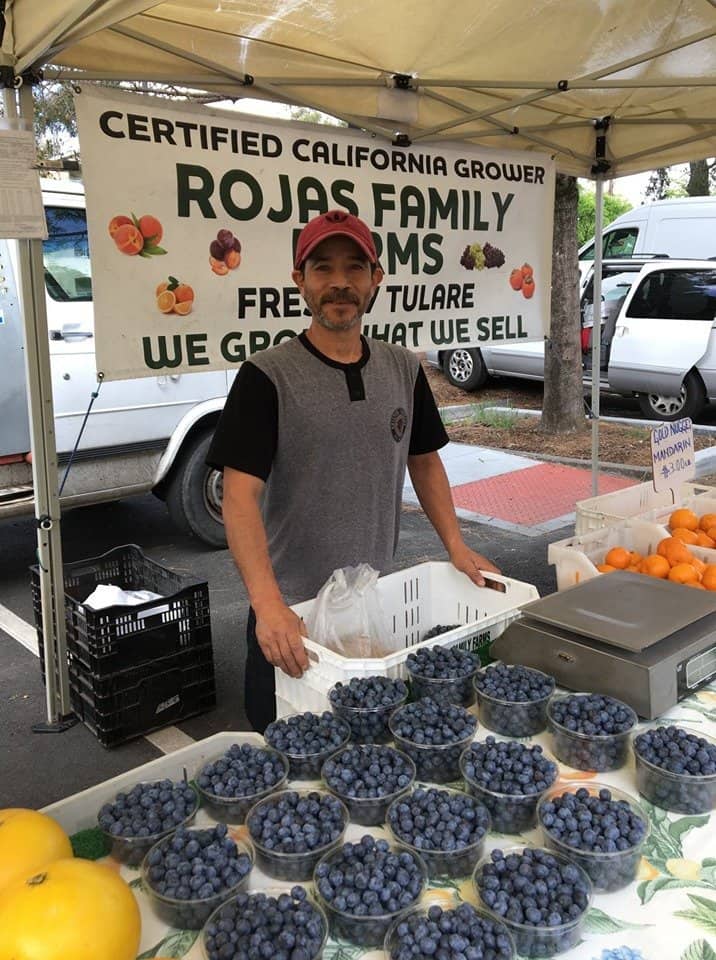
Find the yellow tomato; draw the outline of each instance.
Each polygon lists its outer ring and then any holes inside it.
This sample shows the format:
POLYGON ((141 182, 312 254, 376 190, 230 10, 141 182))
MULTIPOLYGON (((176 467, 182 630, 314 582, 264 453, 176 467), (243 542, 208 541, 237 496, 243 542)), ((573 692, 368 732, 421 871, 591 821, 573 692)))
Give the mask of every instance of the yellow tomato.
POLYGON ((69 858, 73 856, 72 848, 68 837, 56 821, 44 814, 30 809, 9 808, 0 810, 0 895, 13 879, 27 877, 54 860, 69 858))
POLYGON ((140 940, 141 925, 138 905, 130 889, 117 873, 101 864, 79 859, 56 860, 38 874, 12 883, 0 897, 0 960, 98 960, 135 960, 140 940))

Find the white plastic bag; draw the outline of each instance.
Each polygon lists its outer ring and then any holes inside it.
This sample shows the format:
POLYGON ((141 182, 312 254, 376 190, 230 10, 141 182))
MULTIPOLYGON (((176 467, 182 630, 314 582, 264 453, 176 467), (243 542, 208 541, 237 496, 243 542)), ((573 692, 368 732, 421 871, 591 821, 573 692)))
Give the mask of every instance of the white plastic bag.
POLYGON ((377 587, 378 572, 365 563, 354 567, 336 569, 321 589, 308 617, 307 625, 309 637, 316 642, 344 656, 354 658, 380 657, 386 655, 387 622, 383 612, 377 587))
POLYGON ((138 605, 156 599, 162 599, 162 595, 148 590, 132 590, 126 591, 112 584, 99 584, 85 601, 84 605, 96 610, 102 609, 116 605, 138 605))

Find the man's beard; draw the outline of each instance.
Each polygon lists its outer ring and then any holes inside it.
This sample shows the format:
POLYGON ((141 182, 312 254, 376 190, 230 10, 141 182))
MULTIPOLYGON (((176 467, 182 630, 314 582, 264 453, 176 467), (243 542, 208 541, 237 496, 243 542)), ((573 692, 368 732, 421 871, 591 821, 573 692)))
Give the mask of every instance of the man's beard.
POLYGON ((318 304, 310 297, 305 298, 312 315, 316 322, 325 329, 333 331, 345 331, 350 330, 361 323, 365 310, 360 308, 360 302, 352 295, 322 299, 318 304), (356 312, 354 316, 342 321, 335 322, 330 319, 322 309, 325 303, 349 304, 356 307, 356 312))

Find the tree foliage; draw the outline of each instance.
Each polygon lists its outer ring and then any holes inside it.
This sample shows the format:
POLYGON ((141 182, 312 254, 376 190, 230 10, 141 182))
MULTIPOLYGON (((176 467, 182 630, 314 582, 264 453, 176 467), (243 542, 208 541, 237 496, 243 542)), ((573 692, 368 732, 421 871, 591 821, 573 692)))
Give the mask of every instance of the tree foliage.
MULTIPOLYGON (((577 213, 577 245, 581 246, 594 236, 596 219, 595 204, 595 191, 584 188, 580 183, 577 213)), ((627 200, 617 195, 612 195, 604 193, 604 210, 603 221, 605 226, 612 222, 616 217, 632 209, 632 204, 627 200)))
POLYGON ((645 200, 658 200, 677 197, 700 196, 708 196, 716 193, 716 158, 691 161, 687 170, 673 167, 659 168, 653 171, 645 191, 645 200))

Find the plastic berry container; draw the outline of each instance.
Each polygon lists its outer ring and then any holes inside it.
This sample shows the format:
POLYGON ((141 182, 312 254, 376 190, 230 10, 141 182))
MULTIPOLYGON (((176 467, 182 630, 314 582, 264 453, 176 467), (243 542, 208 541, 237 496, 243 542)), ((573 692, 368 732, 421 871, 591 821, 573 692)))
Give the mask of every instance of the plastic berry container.
MULTIPOLYGON (((523 958, 547 958, 563 953, 575 946, 581 941, 585 919, 593 899, 593 890, 591 882, 585 871, 578 865, 556 851, 543 848, 530 848, 540 849, 549 854, 563 866, 571 866, 579 872, 581 879, 588 891, 587 904, 580 914, 572 920, 555 926, 541 926, 513 921, 494 912, 483 900, 479 885, 485 865, 492 862, 490 855, 485 856, 478 864, 473 875, 473 885, 482 907, 488 915, 504 924, 513 939, 518 955, 523 958)), ((526 847, 512 847, 503 850, 505 857, 513 853, 522 854, 526 847)))
MULTIPOLYGON (((384 953, 389 960, 400 960, 399 929, 404 922, 409 925, 427 920, 429 909, 433 906, 439 906, 445 912, 458 909, 461 905, 461 901, 456 901, 453 907, 446 907, 444 896, 431 895, 429 891, 422 897, 419 905, 405 911, 394 920, 386 934, 383 946, 384 953)), ((513 937, 504 922, 488 912, 482 907, 476 907, 471 904, 465 904, 470 907, 479 918, 491 925, 494 937, 499 937, 507 947, 498 954, 492 954, 502 960, 516 960, 517 955, 513 937)))
MULTIPOLYGON (((446 877, 453 879, 471 876, 476 865, 483 855, 488 832, 491 828, 491 819, 488 810, 486 814, 485 832, 479 840, 452 851, 447 851, 416 846, 401 835, 392 821, 390 808, 386 817, 387 828, 395 843, 401 845, 421 857, 427 867, 429 878, 446 877)), ((458 796, 462 791, 445 788, 441 789, 447 792, 458 796)), ((391 806, 392 808, 404 798, 397 798, 391 806)))
MULTIPOLYGON (((238 894, 235 894, 218 907, 207 920, 200 936, 202 960, 215 960, 222 955, 217 952, 212 952, 207 945, 207 931, 212 924, 223 924, 222 931, 230 934, 231 920, 238 894)), ((312 954, 305 953, 305 960, 321 960, 326 946, 329 930, 329 922, 325 911, 312 894, 307 889, 305 902, 309 903, 320 919, 322 930, 320 945, 317 951, 312 954)), ((251 891, 252 895, 262 894, 268 897, 278 898, 290 892, 284 887, 271 887, 258 891, 251 891)), ((234 951, 229 956, 235 956, 234 951)), ((250 905, 248 909, 254 909, 250 905)), ((237 949, 240 944, 236 944, 237 949)))
POLYGON ((406 662, 406 667, 409 674, 413 699, 421 699, 427 697, 437 700, 444 700, 465 707, 471 706, 475 701, 474 679, 481 667, 480 661, 476 655, 474 669, 469 673, 459 677, 440 678, 424 676, 412 669, 410 664, 406 662))
MULTIPOLYGON (((148 875, 148 854, 142 863, 141 870, 142 889, 157 917, 168 926, 178 929, 200 930, 214 911, 230 898, 246 889, 251 874, 251 870, 236 884, 207 898, 199 899, 178 899, 165 896, 152 887, 148 875)), ((238 840, 235 841, 239 854, 246 854, 251 859, 251 869, 255 866, 253 847, 238 840)), ((168 843, 172 837, 165 837, 157 846, 168 843)))
POLYGON ((346 723, 350 729, 350 740, 355 743, 364 743, 383 744, 392 741, 393 737, 389 727, 389 720, 392 713, 406 702, 408 697, 408 692, 391 704, 372 707, 362 707, 342 705, 331 702, 329 693, 329 700, 332 712, 340 719, 346 723))
MULTIPOLYGON (((368 947, 380 947, 383 943, 387 933, 393 922, 420 901, 426 889, 428 881, 428 871, 423 859, 417 854, 404 845, 389 844, 392 853, 409 853, 417 864, 422 876, 421 893, 414 902, 394 912, 368 916, 359 916, 338 909, 329 903, 322 897, 314 874, 314 888, 319 902, 328 916, 330 932, 332 937, 346 940, 354 945, 368 947)), ((341 853, 340 847, 333 850, 321 859, 320 863, 333 865, 341 853)))
POLYGON ((538 806, 537 815, 545 846, 551 850, 560 853, 581 867, 590 878, 595 891, 604 892, 612 892, 627 886, 635 879, 643 848, 650 831, 650 822, 646 811, 634 798, 612 786, 591 781, 587 783, 581 781, 563 783, 558 787, 554 787, 543 795, 538 806), (592 795, 598 795, 600 790, 606 789, 610 791, 612 801, 625 801, 636 814, 644 821, 646 828, 643 837, 640 842, 622 851, 609 852, 589 851, 573 846, 551 833, 543 822, 542 817, 545 804, 565 793, 575 793, 580 789, 585 789, 592 795))
POLYGON ((541 671, 530 668, 530 672, 551 681, 552 687, 548 694, 539 699, 527 701, 514 701, 496 698, 485 692, 478 686, 477 681, 482 671, 475 675, 474 684, 477 698, 479 723, 498 734, 513 738, 528 737, 542 732, 547 726, 547 705, 555 690, 555 679, 541 671))
POLYGON ((197 771, 193 783, 201 799, 202 808, 216 821, 229 824, 243 824, 249 809, 260 800, 285 787, 288 779, 289 769, 289 761, 284 755, 270 747, 263 747, 262 750, 279 758, 284 768, 284 774, 276 784, 263 790, 243 796, 232 797, 220 796, 200 786, 198 782, 199 777, 207 766, 224 758, 225 754, 218 755, 204 762, 197 771))
MULTIPOLYGON (((679 774, 667 770, 645 759, 637 749, 638 734, 635 734, 632 741, 636 770, 636 782, 638 793, 654 805, 666 810, 686 814, 697 814, 708 813, 716 807, 716 774, 706 775, 679 774)), ((711 745, 716 745, 716 739, 702 732, 678 724, 679 729, 704 740, 711 745)))
POLYGON ((632 708, 620 701, 615 701, 630 714, 632 722, 628 729, 619 733, 599 735, 590 735, 571 730, 554 719, 553 710, 556 703, 575 696, 588 696, 587 692, 550 698, 547 709, 547 726, 553 738, 554 752, 558 760, 574 769, 603 772, 621 768, 626 761, 632 730, 638 719, 632 708))
MULTIPOLYGON (((350 738, 350 729, 347 723, 336 717, 336 721, 341 725, 342 739, 340 743, 331 745, 321 751, 312 753, 297 753, 286 750, 279 751, 287 758, 289 765, 289 779, 294 780, 320 780, 321 769, 325 761, 349 742, 350 738)), ((297 713, 280 718, 280 720, 289 720, 295 716, 302 716, 297 713)), ((273 749, 277 749, 270 741, 269 737, 265 737, 266 741, 273 749)))
MULTIPOLYGON (((363 798, 352 796, 344 791, 340 791, 328 784, 322 771, 322 777, 327 791, 342 801, 349 813, 351 823, 367 826, 377 826, 385 823, 387 811, 394 801, 403 797, 411 790, 416 777, 416 766, 410 757, 401 751, 396 751, 409 769, 410 782, 383 797, 363 798)), ((351 747, 344 748, 328 759, 335 760, 339 759, 340 754, 351 747)))
POLYGON ((419 743, 395 733, 394 723, 397 711, 391 715, 389 723, 395 745, 412 759, 416 767, 416 776, 417 780, 441 784, 455 781, 460 778, 460 755, 473 740, 477 729, 477 722, 475 717, 475 726, 468 735, 452 743, 437 745, 419 743))
MULTIPOLYGON (((493 791, 469 777, 465 771, 465 764, 469 748, 460 756, 460 771, 465 783, 466 791, 485 806, 490 814, 492 825, 491 829, 495 832, 511 835, 521 833, 534 827, 537 821, 537 807, 541 797, 552 788, 552 783, 542 791, 525 795, 504 793, 493 791)), ((558 775, 559 770, 555 769, 553 784, 558 775)))
MULTIPOLYGON (((186 784, 195 793, 195 802, 191 811, 182 822, 178 823, 169 829, 144 837, 133 837, 113 834, 100 827, 110 849, 110 855, 119 862, 132 867, 140 867, 146 855, 154 845, 171 834, 180 827, 188 827, 192 825, 200 804, 199 794, 194 784, 186 784)), ((150 785, 156 781, 141 781, 132 786, 150 785)))
POLYGON ((254 813, 278 802, 285 793, 295 792, 302 796, 322 791, 281 791, 272 794, 255 804, 249 812, 246 818, 250 838, 254 848, 256 863, 265 874, 273 879, 296 883, 306 882, 311 880, 316 865, 325 854, 340 845, 343 841, 349 821, 349 812, 342 800, 334 797, 340 805, 343 816, 343 826, 339 835, 333 840, 309 851, 298 853, 288 853, 269 849, 253 836, 251 829, 251 818, 254 813))

